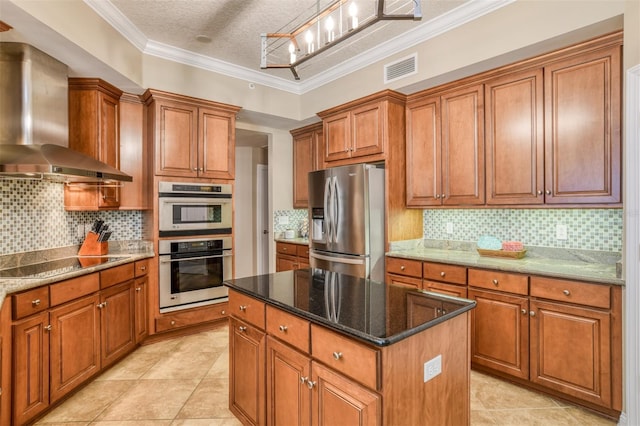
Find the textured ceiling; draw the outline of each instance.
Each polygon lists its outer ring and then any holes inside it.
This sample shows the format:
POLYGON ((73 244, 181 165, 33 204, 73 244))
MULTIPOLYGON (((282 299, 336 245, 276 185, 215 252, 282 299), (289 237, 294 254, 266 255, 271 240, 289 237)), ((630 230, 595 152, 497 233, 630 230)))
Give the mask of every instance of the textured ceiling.
MULTIPOLYGON (((288 69, 260 70, 260 35, 291 28, 292 23, 298 23, 308 17, 318 6, 316 0, 104 0, 102 7, 109 4, 118 9, 124 17, 121 24, 133 26, 145 36, 147 40, 219 60, 241 67, 292 80, 292 74, 288 69), (211 43, 202 43, 196 39, 202 35, 210 37, 211 43)), ((463 4, 467 0, 421 0, 423 17, 421 21, 388 21, 380 22, 299 66, 297 70, 302 79, 309 78, 350 60, 357 55, 375 48, 379 44, 412 29, 448 12, 463 4)), ((387 0, 386 13, 391 13, 395 9, 410 10, 407 0, 387 0)), ((376 0, 358 0, 360 10, 375 7, 376 0)), ((320 0, 320 8, 331 1, 320 0)))

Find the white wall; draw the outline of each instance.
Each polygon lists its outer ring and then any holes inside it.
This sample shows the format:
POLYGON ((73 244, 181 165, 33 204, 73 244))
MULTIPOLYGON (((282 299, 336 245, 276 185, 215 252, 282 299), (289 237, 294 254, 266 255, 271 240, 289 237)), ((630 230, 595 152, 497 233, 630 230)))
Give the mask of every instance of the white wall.
POLYGON ((236 163, 235 167, 236 173, 234 199, 235 207, 234 228, 234 243, 235 277, 238 278, 254 275, 254 265, 253 260, 255 256, 255 217, 253 205, 253 189, 254 175, 252 170, 253 166, 252 154, 253 150, 251 147, 236 147, 236 163))

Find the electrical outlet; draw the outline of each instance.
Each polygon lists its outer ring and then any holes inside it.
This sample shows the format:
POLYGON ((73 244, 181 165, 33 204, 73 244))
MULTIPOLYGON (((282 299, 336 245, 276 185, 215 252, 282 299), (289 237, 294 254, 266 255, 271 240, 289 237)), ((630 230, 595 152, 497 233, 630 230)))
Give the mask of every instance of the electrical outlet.
POLYGON ((280 225, 285 225, 289 224, 289 217, 287 216, 280 216, 278 219, 279 226, 280 225))
POLYGON ((442 358, 440 354, 434 358, 424 363, 424 383, 432 379, 438 375, 442 373, 442 358))
POLYGON ((566 240, 568 239, 568 235, 567 226, 563 224, 557 224, 556 227, 556 238, 559 240, 566 240))
POLYGON ((446 233, 449 234, 453 234, 453 223, 451 222, 447 222, 446 225, 446 233))

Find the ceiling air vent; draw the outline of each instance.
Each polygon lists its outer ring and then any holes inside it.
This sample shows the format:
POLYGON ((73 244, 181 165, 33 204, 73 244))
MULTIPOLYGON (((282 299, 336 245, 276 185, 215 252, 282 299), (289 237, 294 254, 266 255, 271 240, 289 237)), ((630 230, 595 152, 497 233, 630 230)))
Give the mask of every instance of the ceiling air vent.
POLYGON ((417 73, 417 53, 415 53, 410 56, 401 59, 391 63, 384 65, 384 82, 385 84, 417 73))

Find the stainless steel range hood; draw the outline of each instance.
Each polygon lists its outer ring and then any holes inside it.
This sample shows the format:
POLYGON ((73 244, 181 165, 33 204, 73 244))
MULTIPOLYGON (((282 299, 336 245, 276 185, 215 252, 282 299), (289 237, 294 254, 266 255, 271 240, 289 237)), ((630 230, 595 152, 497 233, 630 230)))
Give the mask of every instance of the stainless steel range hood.
POLYGON ((66 182, 91 182, 132 181, 132 177, 106 164, 68 148, 68 93, 67 66, 33 47, 22 43, 0 43, 0 178, 32 178, 66 182))

